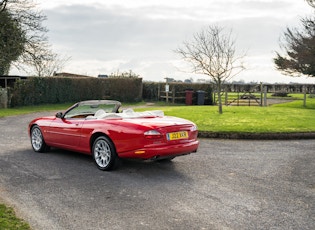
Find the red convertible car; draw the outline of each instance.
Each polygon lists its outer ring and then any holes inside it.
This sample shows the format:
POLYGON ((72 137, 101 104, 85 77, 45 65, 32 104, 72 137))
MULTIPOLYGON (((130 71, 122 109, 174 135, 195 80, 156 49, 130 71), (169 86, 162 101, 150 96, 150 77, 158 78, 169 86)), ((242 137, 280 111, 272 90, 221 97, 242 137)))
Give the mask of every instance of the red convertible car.
POLYGON ((29 127, 29 133, 32 147, 35 152, 43 152, 48 151, 50 147, 54 147, 92 155, 97 167, 102 170, 110 170, 114 168, 120 158, 128 158, 160 160, 170 160, 178 156, 196 152, 199 144, 197 137, 198 132, 195 124, 187 120, 175 117, 167 116, 161 111, 157 111, 135 112, 131 109, 124 110, 119 112, 121 102, 110 100, 95 100, 78 102, 64 112, 59 112, 54 116, 37 118, 30 122, 29 127))

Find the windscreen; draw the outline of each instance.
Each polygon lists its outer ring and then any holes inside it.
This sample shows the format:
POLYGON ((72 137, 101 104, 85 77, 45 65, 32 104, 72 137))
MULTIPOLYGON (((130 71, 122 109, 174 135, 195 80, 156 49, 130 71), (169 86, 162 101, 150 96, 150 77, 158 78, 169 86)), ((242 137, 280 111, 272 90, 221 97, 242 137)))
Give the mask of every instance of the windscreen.
POLYGON ((64 118, 69 118, 80 115, 93 115, 99 110, 103 110, 107 113, 112 113, 117 111, 119 107, 119 104, 115 103, 105 103, 101 101, 99 103, 95 102, 89 102, 91 103, 86 102, 77 104, 77 106, 76 106, 71 109, 65 114, 64 118))

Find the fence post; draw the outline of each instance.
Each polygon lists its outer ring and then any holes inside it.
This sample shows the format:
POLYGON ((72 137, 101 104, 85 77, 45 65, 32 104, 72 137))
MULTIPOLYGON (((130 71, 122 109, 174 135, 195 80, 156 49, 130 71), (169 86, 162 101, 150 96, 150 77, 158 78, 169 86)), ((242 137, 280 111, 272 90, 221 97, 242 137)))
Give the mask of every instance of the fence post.
POLYGON ((264 86, 264 106, 267 106, 267 86, 264 86))
POLYGON ((304 84, 303 88, 304 96, 303 103, 303 107, 306 107, 306 87, 304 84))
POLYGON ((165 85, 166 99, 166 103, 168 103, 169 99, 169 85, 167 84, 165 85))
POLYGON ((261 81, 260 86, 260 90, 261 94, 260 99, 260 105, 262 108, 263 104, 263 84, 261 81))
POLYGON ((239 102, 240 98, 239 93, 239 89, 238 91, 237 102, 237 106, 239 106, 239 102))

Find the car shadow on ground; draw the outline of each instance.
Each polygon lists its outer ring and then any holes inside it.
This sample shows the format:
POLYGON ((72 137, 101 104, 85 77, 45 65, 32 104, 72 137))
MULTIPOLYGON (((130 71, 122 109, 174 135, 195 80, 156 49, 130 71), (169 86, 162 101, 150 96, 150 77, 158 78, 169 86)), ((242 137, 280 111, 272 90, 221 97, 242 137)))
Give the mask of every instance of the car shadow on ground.
POLYGON ((36 167, 42 168, 51 173, 62 172, 62 174, 70 176, 75 174, 79 175, 88 174, 96 176, 97 175, 112 174, 121 175, 144 176, 148 178, 160 180, 164 177, 163 181, 182 180, 190 180, 181 171, 181 169, 183 162, 179 162, 176 158, 171 161, 164 161, 138 160, 120 159, 117 167, 111 171, 102 171, 98 169, 91 155, 84 154, 60 149, 52 148, 47 153, 37 153, 32 151, 31 149, 16 153, 15 160, 21 158, 17 161, 28 162, 29 168, 32 168, 31 164, 36 164, 36 167))

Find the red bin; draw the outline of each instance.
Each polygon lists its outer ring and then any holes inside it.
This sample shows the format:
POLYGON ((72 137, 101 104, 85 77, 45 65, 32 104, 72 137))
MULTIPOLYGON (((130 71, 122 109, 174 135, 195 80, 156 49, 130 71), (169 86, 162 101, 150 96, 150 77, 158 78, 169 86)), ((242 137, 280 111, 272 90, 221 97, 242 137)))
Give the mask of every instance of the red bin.
POLYGON ((192 105, 192 103, 193 91, 191 90, 186 90, 185 93, 186 93, 185 100, 186 105, 192 105))

